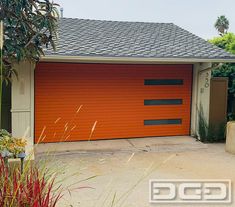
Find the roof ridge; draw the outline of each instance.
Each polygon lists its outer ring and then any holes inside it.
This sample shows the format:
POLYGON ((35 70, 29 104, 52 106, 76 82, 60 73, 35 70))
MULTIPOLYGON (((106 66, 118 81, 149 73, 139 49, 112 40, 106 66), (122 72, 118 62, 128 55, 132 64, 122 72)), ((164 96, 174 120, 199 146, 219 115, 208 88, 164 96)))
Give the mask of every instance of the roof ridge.
POLYGON ((59 19, 65 19, 80 20, 93 21, 110 22, 118 22, 123 23, 121 22, 126 23, 144 23, 149 24, 147 23, 152 24, 168 24, 175 25, 174 23, 170 22, 162 22, 146 21, 137 21, 121 20, 110 20, 94 19, 79 18, 75 17, 64 17, 59 19))

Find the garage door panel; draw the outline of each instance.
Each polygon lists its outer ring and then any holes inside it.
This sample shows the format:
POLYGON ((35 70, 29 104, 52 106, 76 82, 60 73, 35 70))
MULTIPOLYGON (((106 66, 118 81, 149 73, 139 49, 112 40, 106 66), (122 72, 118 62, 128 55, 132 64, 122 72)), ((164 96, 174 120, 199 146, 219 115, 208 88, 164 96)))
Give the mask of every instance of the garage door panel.
MULTIPOLYGON (((184 116, 188 117, 188 112, 190 112, 190 110, 184 110, 184 108, 176 107, 172 107, 166 108, 168 107, 161 108, 149 107, 148 109, 138 110, 132 108, 123 110, 121 111, 129 114, 125 118, 125 120, 129 118, 136 117, 180 117, 184 116)), ((86 110, 81 110, 84 112, 82 112, 77 116, 84 116, 84 118, 91 118, 93 121, 94 117, 104 118, 107 118, 107 113, 113 113, 110 115, 114 118, 120 118, 124 117, 122 113, 120 113, 120 109, 116 108, 111 108, 108 110, 98 111, 91 108, 86 110)), ((61 116, 70 118, 75 115, 75 110, 73 111, 68 110, 64 111, 68 114, 64 115, 65 114, 59 112, 54 109, 50 109, 50 114, 54 114, 53 119, 54 120, 55 120, 61 116)), ((41 114, 41 120, 48 120, 48 117, 46 116, 48 113, 45 112, 41 114)), ((46 106, 45 108, 41 109, 47 110, 46 106)))
MULTIPOLYGON (((173 97, 179 97, 189 95, 187 90, 183 88, 179 88, 179 89, 172 87, 168 88, 168 89, 160 87, 154 87, 152 88, 147 88, 136 91, 135 96, 151 97, 154 96, 161 98, 162 97, 169 98, 169 94, 173 97), (174 93, 176 94, 172 94, 172 91, 176 92, 174 93)), ((86 87, 86 89, 80 89, 80 91, 77 91, 77 94, 86 95, 89 99, 89 96, 91 100, 91 98, 87 93, 95 92, 96 94, 98 93, 102 96, 103 94, 103 98, 107 97, 107 93, 108 92, 102 91, 102 87, 99 91, 99 87, 96 86, 95 90, 93 85, 93 87, 92 87, 86 87)), ((119 95, 134 96, 133 94, 128 93, 128 91, 126 91, 126 88, 134 90, 136 90, 136 87, 129 87, 128 86, 122 87, 110 87, 109 85, 105 85, 110 88, 108 89, 113 91, 113 94, 119 95)), ((65 95, 73 94, 73 92, 69 91, 70 87, 79 87, 79 85, 72 85, 68 87, 63 84, 60 84, 64 86, 63 87, 62 89, 58 89, 57 87, 50 87, 50 89, 54 91, 54 93, 60 94, 62 90, 63 91, 67 93, 65 95)), ((46 98, 43 94, 47 94, 45 90, 48 90, 47 86, 45 86, 40 88, 42 89, 37 91, 43 93, 39 96, 46 98)))
POLYGON ((99 64, 84 64, 38 63, 35 73, 35 135, 36 141, 39 141, 39 136, 44 137, 43 142, 74 141, 80 140, 118 138, 123 138, 157 136, 184 135, 189 134, 190 122, 191 89, 192 73, 192 65, 129 65, 99 64), (182 99, 182 104, 171 104, 166 100, 182 99), (147 79, 156 80, 158 85, 145 85, 147 79), (172 80, 182 80, 182 85, 160 85, 166 83, 175 84, 172 80), (182 124, 175 124, 171 121, 166 121, 166 119, 180 119, 182 124), (145 105, 145 100, 155 100, 156 105, 145 105), (156 120, 154 125, 145 125, 145 120, 156 120))

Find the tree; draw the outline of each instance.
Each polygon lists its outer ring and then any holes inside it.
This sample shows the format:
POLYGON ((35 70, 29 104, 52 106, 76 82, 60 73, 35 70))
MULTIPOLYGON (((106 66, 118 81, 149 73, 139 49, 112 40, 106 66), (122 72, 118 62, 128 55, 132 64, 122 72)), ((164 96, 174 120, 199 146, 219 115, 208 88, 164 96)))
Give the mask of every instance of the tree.
POLYGON ((221 36, 223 36, 226 32, 227 34, 227 32, 229 28, 229 20, 223 15, 221 16, 219 16, 216 21, 214 27, 215 25, 215 27, 218 31, 221 36))
MULTIPOLYGON (((227 63, 223 64, 213 64, 214 68, 212 71, 212 76, 215 77, 227 77, 228 79, 228 105, 227 103, 228 109, 228 119, 230 120, 234 120, 235 118, 235 63, 227 63)), ((233 33, 228 33, 222 36, 213 38, 214 39, 209 40, 209 42, 227 51, 228 52, 235 54, 235 34, 233 33)))
MULTIPOLYGON (((15 62, 16 63, 26 60, 35 62, 39 60, 40 56, 44 55, 43 48, 51 45, 55 50, 55 45, 54 41, 56 38, 56 33, 58 12, 57 7, 58 5, 53 3, 48 0, 0 0, 0 21, 3 22, 3 40, 4 42, 0 57, 2 69, 0 76, 1 76, 0 87, 0 99, 1 101, 2 87, 2 80, 8 83, 13 75, 17 75, 17 73, 13 66, 15 62)), ((0 108, 0 123, 2 118, 1 113, 1 105, 0 108)), ((1 122, 0 127, 1 129, 1 122)))
POLYGON ((208 41, 211 43, 231 53, 235 54, 235 34, 233 33, 228 33, 224 35, 225 36, 216 37, 208 41))
POLYGON ((235 120, 235 63, 226 63, 218 66, 216 69, 212 70, 212 76, 215 77, 227 77, 228 79, 228 92, 227 109, 228 119, 231 120, 235 120))
POLYGON ((10 80, 11 75, 15 73, 15 72, 12 66, 15 62, 19 62, 23 60, 38 61, 41 55, 44 55, 43 47, 50 45, 55 49, 54 38, 56 37, 57 19, 55 16, 58 12, 56 8, 57 4, 52 3, 48 0, 0 0, 0 20, 3 21, 4 27, 4 43, 2 53, 3 68, 3 72, 5 80, 10 80))

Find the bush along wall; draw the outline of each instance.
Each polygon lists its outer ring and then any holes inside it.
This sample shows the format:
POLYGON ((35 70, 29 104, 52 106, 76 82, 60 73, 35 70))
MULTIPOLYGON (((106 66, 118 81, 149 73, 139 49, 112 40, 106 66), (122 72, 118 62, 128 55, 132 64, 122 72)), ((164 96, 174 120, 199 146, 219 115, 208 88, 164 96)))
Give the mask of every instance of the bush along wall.
POLYGON ((228 91, 227 110, 227 117, 228 121, 230 121, 235 120, 235 63, 226 63, 221 65, 215 66, 214 64, 215 69, 212 70, 212 76, 215 77, 227 77, 228 79, 228 91))
POLYGON ((225 131, 226 133, 226 123, 220 123, 216 125, 210 124, 210 123, 208 124, 205 118, 204 113, 202 107, 200 107, 199 112, 199 124, 198 128, 199 140, 204 143, 212 143, 221 142, 225 142, 226 138, 225 131))

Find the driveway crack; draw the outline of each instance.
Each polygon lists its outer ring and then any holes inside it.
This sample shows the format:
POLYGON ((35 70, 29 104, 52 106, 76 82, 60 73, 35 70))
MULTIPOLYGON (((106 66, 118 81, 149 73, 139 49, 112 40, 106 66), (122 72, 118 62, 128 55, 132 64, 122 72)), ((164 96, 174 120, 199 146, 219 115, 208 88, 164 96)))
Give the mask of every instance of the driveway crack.
POLYGON ((131 140, 127 139, 126 140, 130 145, 136 149, 137 149, 133 143, 132 144, 131 140))

